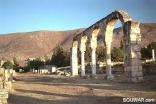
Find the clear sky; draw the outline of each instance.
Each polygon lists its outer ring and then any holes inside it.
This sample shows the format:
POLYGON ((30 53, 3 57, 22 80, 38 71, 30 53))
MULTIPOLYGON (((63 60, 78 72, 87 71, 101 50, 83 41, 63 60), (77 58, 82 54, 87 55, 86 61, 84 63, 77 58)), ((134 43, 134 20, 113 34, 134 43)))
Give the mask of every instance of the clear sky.
POLYGON ((156 23, 156 0, 0 0, 0 34, 19 32, 25 32, 41 30, 60 31, 65 30, 69 30, 88 27, 99 20, 116 10, 122 10, 126 11, 130 15, 133 20, 137 20, 143 23, 156 23))

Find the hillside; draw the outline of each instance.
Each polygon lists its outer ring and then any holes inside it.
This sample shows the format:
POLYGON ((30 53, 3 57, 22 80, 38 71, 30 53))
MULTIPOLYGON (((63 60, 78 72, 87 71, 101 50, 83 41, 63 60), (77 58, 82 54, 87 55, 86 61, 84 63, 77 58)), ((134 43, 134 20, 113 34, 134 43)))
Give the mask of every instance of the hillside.
POLYGON ((0 59, 2 59, 2 58, 6 60, 12 60, 13 57, 16 57, 19 62, 24 64, 24 60, 25 60, 29 58, 40 57, 38 56, 42 57, 46 55, 49 57, 51 57, 52 53, 52 51, 55 47, 56 45, 60 44, 66 40, 70 37, 76 35, 77 33, 78 32, 82 30, 80 29, 76 29, 78 30, 60 31, 38 31, 22 33, 16 33, 10 34, 0 35, 0 59))
MULTIPOLYGON (((85 29, 75 29, 77 30, 61 31, 39 31, 20 33, 2 34, 0 36, 0 59, 11 60, 12 60, 13 57, 16 57, 18 61, 22 64, 24 64, 24 61, 29 58, 38 57, 42 57, 46 55, 49 57, 51 57, 53 49, 54 49, 56 45, 60 44, 64 46, 67 50, 68 49, 71 47, 73 37, 83 31, 85 29)), ((156 23, 141 23, 140 25, 142 37, 142 47, 146 46, 153 41, 156 41, 156 23)), ((120 46, 120 42, 123 35, 122 28, 118 28, 114 30, 114 31, 112 47, 118 47, 120 46)), ((103 45, 102 38, 102 37, 100 34, 98 37, 98 43, 102 45, 103 45)))

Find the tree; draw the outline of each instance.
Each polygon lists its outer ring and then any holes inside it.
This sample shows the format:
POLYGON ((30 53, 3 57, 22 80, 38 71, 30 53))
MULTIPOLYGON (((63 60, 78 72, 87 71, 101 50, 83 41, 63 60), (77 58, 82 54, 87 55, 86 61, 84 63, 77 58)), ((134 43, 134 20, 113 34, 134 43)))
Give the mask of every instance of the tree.
POLYGON ((104 61, 104 59, 106 59, 105 53, 106 55, 106 48, 105 50, 104 46, 99 46, 98 48, 97 46, 96 52, 97 56, 97 60, 100 61, 104 61))
POLYGON ((119 48, 114 47, 111 52, 111 60, 116 62, 121 61, 123 61, 123 55, 124 57, 123 52, 123 50, 119 48))
POLYGON ((150 43, 147 47, 148 48, 142 48, 141 50, 142 58, 152 58, 152 49, 154 49, 155 51, 154 55, 155 53, 155 57, 156 55, 156 42, 154 42, 150 43))
POLYGON ((14 57, 13 56, 13 60, 14 66, 13 64, 13 69, 17 71, 19 70, 19 63, 18 63, 16 58, 14 57))
MULTIPOLYGON (((149 59, 150 58, 152 58, 152 49, 154 49, 156 51, 156 42, 153 42, 147 46, 147 51, 149 59)), ((156 52, 154 53, 156 56, 156 52)))
POLYGON ((57 46, 54 50, 51 61, 51 64, 53 64, 59 67, 68 66, 70 65, 70 53, 68 51, 64 50, 62 46, 58 45, 60 46, 57 46))
POLYGON ((33 68, 37 70, 38 70, 38 67, 44 65, 44 62, 38 59, 30 61, 29 61, 26 67, 26 68, 31 69, 29 68, 33 69, 33 68))
POLYGON ((86 46, 85 57, 85 62, 89 63, 91 60, 91 51, 92 51, 90 47, 88 45, 86 46))
POLYGON ((13 63, 11 61, 8 61, 4 62, 5 63, 1 66, 4 67, 6 70, 8 67, 13 68, 13 63))
POLYGON ((47 55, 44 56, 45 61, 45 65, 50 65, 51 64, 51 60, 49 59, 47 55))

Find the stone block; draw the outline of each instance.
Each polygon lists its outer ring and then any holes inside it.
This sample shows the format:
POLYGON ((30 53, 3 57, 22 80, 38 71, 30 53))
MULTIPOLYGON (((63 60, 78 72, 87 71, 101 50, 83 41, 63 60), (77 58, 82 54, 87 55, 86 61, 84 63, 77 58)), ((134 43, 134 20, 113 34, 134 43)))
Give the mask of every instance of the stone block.
POLYGON ((139 68, 138 72, 139 71, 142 72, 143 70, 142 71, 142 66, 138 66, 139 68))
POLYGON ((138 59, 130 59, 130 65, 135 66, 139 65, 138 64, 138 59))
POLYGON ((142 82, 143 81, 143 77, 137 77, 138 81, 138 82, 142 82))
POLYGON ((6 91, 11 91, 12 89, 12 85, 11 81, 4 81, 4 89, 8 90, 6 91))
POLYGON ((131 77, 131 75, 130 71, 125 71, 124 73, 125 77, 131 77))
POLYGON ((139 71, 139 67, 137 66, 131 66, 131 70, 132 72, 136 72, 139 71))
POLYGON ((141 39, 138 40, 137 38, 137 44, 140 44, 141 46, 141 39))
POLYGON ((130 65, 133 66, 140 66, 141 65, 141 61, 138 59, 130 59, 130 65))
POLYGON ((130 40, 132 41, 136 41, 137 38, 137 34, 130 34, 130 40))
POLYGON ((124 40, 125 45, 130 45, 130 41, 131 40, 128 39, 124 40))
POLYGON ((130 34, 140 34, 140 28, 137 28, 133 27, 135 28, 132 27, 130 31, 130 34))
POLYGON ((127 66, 129 66, 129 61, 128 63, 129 60, 128 59, 124 59, 124 64, 125 68, 127 66))
POLYGON ((131 77, 134 78, 138 76, 138 71, 132 71, 131 73, 131 77))
POLYGON ((134 83, 138 82, 137 77, 133 77, 135 78, 131 78, 133 83, 134 83))
POLYGON ((140 53, 141 49, 141 45, 135 44, 137 45, 132 45, 131 48, 132 46, 132 51, 135 51, 133 52, 139 51, 140 53))
POLYGON ((0 104, 7 104, 7 99, 5 98, 1 99, 0 100, 0 104))
POLYGON ((131 73, 131 77, 142 77, 143 76, 143 72, 137 71, 132 71, 131 73))
POLYGON ((0 82, 0 88, 4 88, 4 86, 3 82, 0 82))
POLYGON ((138 82, 138 81, 137 77, 131 78, 133 77, 128 77, 127 76, 126 81, 130 83, 134 83, 138 82))
POLYGON ((137 52, 137 58, 139 59, 143 58, 142 57, 140 52, 137 52))
POLYGON ((111 43, 112 41, 112 36, 108 37, 105 37, 105 42, 107 43, 111 43))
POLYGON ((142 77, 143 76, 143 72, 142 71, 138 71, 138 73, 137 77, 142 77))
POLYGON ((131 21, 131 27, 135 27, 139 28, 140 23, 137 21, 131 21))
POLYGON ((141 45, 141 34, 137 34, 137 44, 141 45))
POLYGON ((124 59, 130 59, 130 57, 129 53, 124 53, 124 59))
POLYGON ((131 58, 135 59, 136 57, 137 59, 137 53, 132 51, 130 57, 131 58))

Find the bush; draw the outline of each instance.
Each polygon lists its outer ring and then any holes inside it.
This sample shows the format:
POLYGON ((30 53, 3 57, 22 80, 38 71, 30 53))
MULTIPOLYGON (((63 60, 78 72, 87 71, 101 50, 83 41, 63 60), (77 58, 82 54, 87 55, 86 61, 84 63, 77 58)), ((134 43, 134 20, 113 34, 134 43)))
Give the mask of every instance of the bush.
POLYGON ((14 65, 11 61, 8 61, 4 62, 5 63, 1 66, 4 67, 6 70, 8 67, 13 68, 13 64, 14 65))

